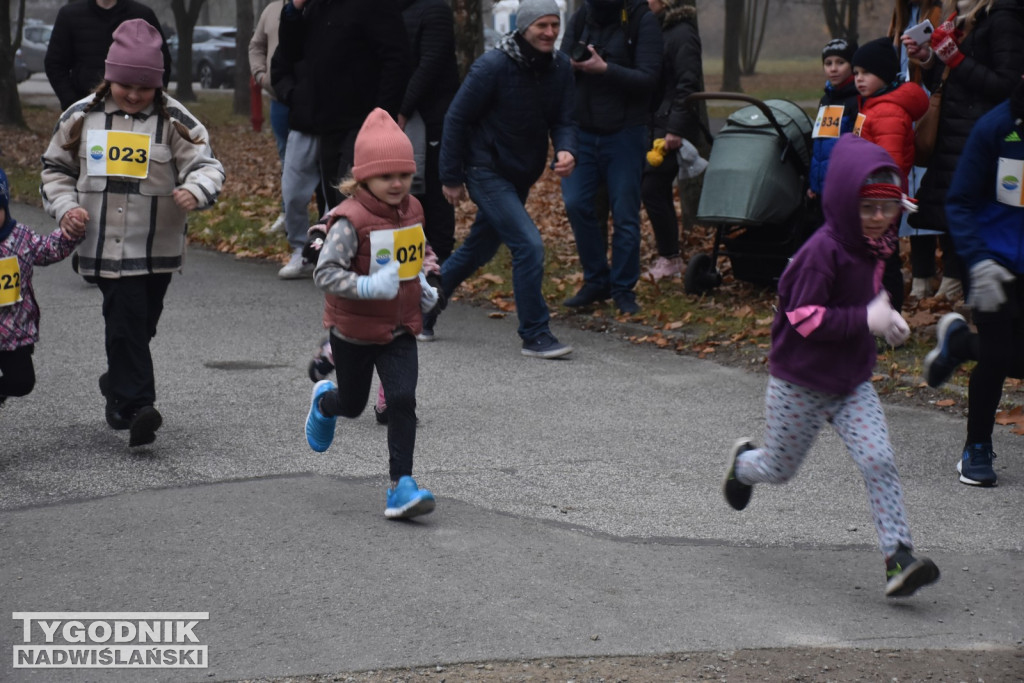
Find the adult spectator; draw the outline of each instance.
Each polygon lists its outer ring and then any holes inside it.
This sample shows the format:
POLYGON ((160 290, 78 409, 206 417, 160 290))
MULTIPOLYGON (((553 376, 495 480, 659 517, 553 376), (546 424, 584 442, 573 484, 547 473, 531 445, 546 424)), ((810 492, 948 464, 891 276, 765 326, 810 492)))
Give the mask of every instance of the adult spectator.
POLYGON ((651 223, 659 255, 646 275, 654 280, 681 275, 684 267, 680 249, 680 222, 676 210, 673 187, 679 168, 677 151, 682 146, 684 137, 696 143, 700 123, 693 108, 682 105, 685 98, 703 88, 701 42, 696 23, 696 9, 682 4, 682 0, 648 0, 649 6, 661 25, 664 50, 659 85, 655 93, 656 107, 650 118, 650 140, 663 139, 665 152, 663 162, 656 167, 645 163, 642 180, 642 199, 651 223))
POLYGON ((942 13, 942 0, 895 0, 887 36, 893 40, 894 47, 900 56, 900 71, 904 80, 921 84, 923 79, 923 71, 919 63, 910 59, 902 42, 902 35, 907 29, 927 20, 935 27, 941 23, 942 13))
POLYGON ((455 47, 453 12, 445 0, 401 0, 403 17, 411 46, 413 69, 399 110, 398 123, 409 136, 418 152, 418 175, 422 173, 422 187, 414 182, 413 193, 422 203, 425 216, 425 236, 442 264, 451 253, 454 246, 455 217, 453 206, 445 199, 438 173, 443 123, 446 112, 459 86, 459 78, 455 47))
POLYGON ((290 0, 282 6, 278 48, 271 58, 271 84, 279 99, 289 106, 289 131, 282 180, 287 238, 293 251, 289 261, 277 274, 284 280, 311 276, 314 264, 303 262, 302 251, 308 226, 307 206, 314 189, 318 183, 329 208, 343 200, 337 186, 352 166, 355 137, 368 114, 378 106, 397 118, 411 69, 410 48, 398 0, 290 0))
MULTIPOLYGON (((280 161, 283 165, 289 129, 288 124, 289 108, 278 99, 271 84, 270 67, 270 58, 276 50, 278 43, 278 31, 281 13, 285 0, 274 0, 265 7, 258 20, 248 47, 248 54, 251 75, 255 81, 270 98, 269 117, 270 124, 275 140, 280 161)), ((285 217, 282 205, 282 211, 275 221, 264 230, 271 233, 284 231, 285 217)))
POLYGON ((563 197, 583 271, 584 283, 578 293, 564 302, 567 307, 583 307, 612 297, 620 312, 630 314, 639 310, 633 289, 640 275, 640 216, 642 175, 648 138, 647 125, 651 100, 657 83, 663 54, 661 28, 656 17, 650 12, 646 0, 586 0, 569 21, 560 50, 571 58, 576 77, 576 118, 579 128, 579 152, 576 171, 562 182, 563 197), (613 224, 610 265, 607 250, 606 227, 598 220, 594 202, 602 185, 606 187, 613 224))
POLYGON ((946 0, 949 16, 933 33, 929 44, 918 44, 908 37, 903 40, 910 58, 921 62, 925 72, 924 82, 931 91, 942 84, 943 93, 935 148, 917 194, 919 210, 908 219, 913 228, 936 230, 943 233, 943 280, 939 289, 947 299, 956 299, 962 296, 961 280, 968 275, 948 236, 946 209, 946 195, 967 137, 978 118, 1008 98, 1024 70, 1024 0, 946 0))
POLYGON ((450 106, 444 124, 440 158, 440 176, 447 199, 454 204, 469 196, 477 205, 477 216, 464 242, 442 265, 442 288, 445 296, 494 256, 502 242, 512 253, 514 291, 523 355, 539 358, 556 358, 570 353, 572 348, 559 342, 549 330, 549 311, 542 292, 544 246, 538 228, 524 208, 529 191, 545 169, 550 137, 555 153, 553 171, 563 178, 573 172, 577 141, 573 124, 573 74, 567 57, 554 50, 560 27, 559 10, 555 0, 523 0, 517 10, 517 28, 475 61, 450 106))
MULTIPOLYGON (((53 26, 44 61, 45 72, 63 110, 90 94, 104 78, 105 60, 113 39, 113 32, 123 22, 130 19, 143 19, 158 30, 162 38, 166 38, 153 10, 137 0, 83 0, 63 5, 59 10, 53 26)), ((165 68, 163 81, 166 89, 170 77, 171 56, 165 39, 161 47, 165 68)))

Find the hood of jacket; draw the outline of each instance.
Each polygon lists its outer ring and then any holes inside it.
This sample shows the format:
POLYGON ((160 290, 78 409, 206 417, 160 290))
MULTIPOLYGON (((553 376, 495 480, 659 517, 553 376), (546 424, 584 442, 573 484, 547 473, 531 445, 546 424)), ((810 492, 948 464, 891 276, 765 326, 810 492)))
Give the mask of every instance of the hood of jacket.
POLYGON ((662 26, 663 30, 680 23, 685 22, 694 23, 697 17, 697 11, 695 7, 681 4, 673 7, 668 7, 661 13, 657 15, 662 26))

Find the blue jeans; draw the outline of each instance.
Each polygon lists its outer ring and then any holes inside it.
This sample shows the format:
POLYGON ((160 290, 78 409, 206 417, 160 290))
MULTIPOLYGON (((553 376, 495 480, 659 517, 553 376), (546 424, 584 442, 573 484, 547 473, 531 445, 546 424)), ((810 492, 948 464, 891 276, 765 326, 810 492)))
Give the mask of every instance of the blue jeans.
POLYGON ((478 210, 476 218, 464 243, 443 263, 441 275, 443 291, 449 296, 461 283, 493 258, 502 243, 506 244, 512 255, 513 282, 514 294, 519 322, 518 335, 527 342, 549 331, 549 311, 541 290, 544 264, 544 246, 538 229, 524 207, 530 189, 519 190, 510 182, 488 168, 470 167, 467 172, 467 189, 478 210))
POLYGON ((632 291, 640 276, 640 214, 642 174, 648 135, 645 125, 638 125, 605 135, 578 131, 579 148, 574 172, 562 181, 562 191, 568 217, 573 230, 585 283, 609 289, 613 294, 632 291), (606 226, 600 225, 595 210, 595 198, 602 184, 608 188, 609 203, 613 224, 610 267, 607 254, 606 226))
POLYGON ((289 115, 289 106, 271 98, 270 102, 269 115, 271 128, 275 138, 279 158, 283 163, 284 159, 289 129, 288 119, 289 115))

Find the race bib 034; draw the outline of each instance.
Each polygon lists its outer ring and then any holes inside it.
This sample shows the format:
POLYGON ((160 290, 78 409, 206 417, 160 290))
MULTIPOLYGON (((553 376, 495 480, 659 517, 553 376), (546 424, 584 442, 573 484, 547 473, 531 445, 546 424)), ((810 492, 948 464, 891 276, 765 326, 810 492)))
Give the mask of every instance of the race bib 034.
POLYGON ((151 139, 148 134, 121 131, 89 130, 87 136, 87 174, 91 176, 122 176, 143 179, 148 177, 151 139))

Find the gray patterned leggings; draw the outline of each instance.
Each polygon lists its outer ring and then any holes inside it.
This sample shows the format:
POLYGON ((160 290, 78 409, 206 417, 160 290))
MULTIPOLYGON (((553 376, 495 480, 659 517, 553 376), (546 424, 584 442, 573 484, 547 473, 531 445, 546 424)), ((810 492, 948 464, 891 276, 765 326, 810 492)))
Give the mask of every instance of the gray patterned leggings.
POLYGON ((889 438, 886 419, 876 391, 869 381, 862 383, 849 395, 836 395, 819 392, 770 376, 766 394, 766 422, 764 447, 741 453, 736 462, 736 478, 744 484, 771 483, 784 483, 795 475, 825 422, 831 423, 860 470, 864 480, 881 550, 885 557, 892 555, 900 544, 913 548, 906 518, 901 485, 889 438))

